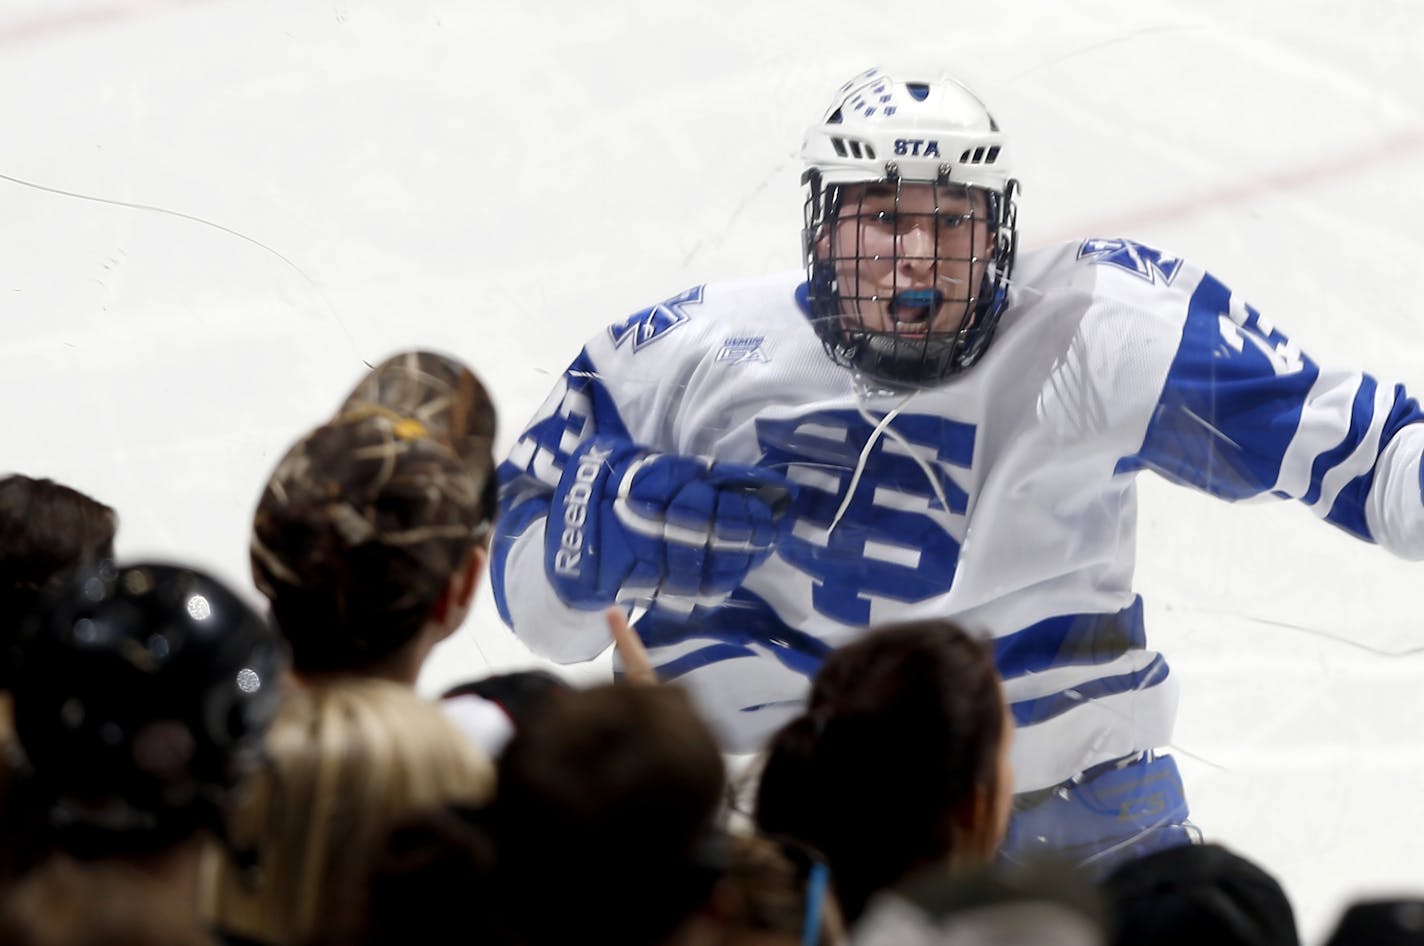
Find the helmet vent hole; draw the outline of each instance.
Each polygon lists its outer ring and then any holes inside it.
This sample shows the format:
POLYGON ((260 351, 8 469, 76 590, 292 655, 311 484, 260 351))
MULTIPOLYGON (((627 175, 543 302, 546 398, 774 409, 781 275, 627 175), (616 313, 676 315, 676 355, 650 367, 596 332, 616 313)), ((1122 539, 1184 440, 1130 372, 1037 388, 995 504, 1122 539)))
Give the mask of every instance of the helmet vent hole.
POLYGON ((875 150, 869 143, 847 138, 831 137, 830 141, 837 155, 843 158, 848 156, 857 159, 875 160, 875 150))
POLYGON ((826 121, 829 124, 837 124, 843 121, 842 113, 841 109, 837 108, 826 121))
POLYGON ((907 83, 906 87, 910 95, 917 101, 923 101, 927 99, 929 92, 929 85, 926 83, 907 83))
POLYGON ((959 164, 992 164, 996 162, 1000 152, 1000 146, 992 146, 987 148, 982 147, 967 149, 961 154, 959 164))

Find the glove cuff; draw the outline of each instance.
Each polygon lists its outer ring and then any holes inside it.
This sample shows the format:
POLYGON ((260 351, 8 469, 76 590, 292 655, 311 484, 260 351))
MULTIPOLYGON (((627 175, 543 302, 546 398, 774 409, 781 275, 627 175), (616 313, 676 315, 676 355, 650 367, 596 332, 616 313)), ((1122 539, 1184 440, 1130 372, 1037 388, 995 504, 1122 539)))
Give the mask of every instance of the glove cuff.
POLYGON ((554 495, 545 532, 545 561, 550 580, 567 604, 582 609, 597 609, 614 604, 616 589, 599 590, 600 511, 599 506, 610 487, 609 478, 621 476, 625 463, 646 451, 624 440, 596 437, 579 445, 567 461, 554 495))

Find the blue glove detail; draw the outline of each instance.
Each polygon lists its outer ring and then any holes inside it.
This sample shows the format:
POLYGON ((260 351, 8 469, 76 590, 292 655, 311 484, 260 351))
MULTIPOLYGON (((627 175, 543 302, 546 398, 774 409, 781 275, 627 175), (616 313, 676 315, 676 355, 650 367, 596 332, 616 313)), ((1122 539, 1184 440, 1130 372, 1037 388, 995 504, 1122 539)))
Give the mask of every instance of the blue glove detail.
POLYGON ((712 462, 696 457, 654 453, 622 439, 594 438, 580 445, 567 462, 554 496, 545 536, 546 573, 563 602, 580 609, 600 609, 619 601, 648 601, 660 595, 711 596, 728 594, 773 551, 795 488, 781 473, 751 466, 712 462))

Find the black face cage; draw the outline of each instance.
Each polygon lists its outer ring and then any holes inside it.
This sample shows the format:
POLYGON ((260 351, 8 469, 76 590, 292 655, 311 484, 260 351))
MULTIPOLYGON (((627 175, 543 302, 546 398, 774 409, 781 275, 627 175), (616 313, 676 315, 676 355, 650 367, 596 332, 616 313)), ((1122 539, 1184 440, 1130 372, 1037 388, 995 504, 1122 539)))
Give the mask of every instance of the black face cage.
POLYGON ((896 238, 890 256, 865 254, 860 237, 865 222, 881 215, 864 211, 865 188, 877 185, 892 188, 897 212, 905 185, 916 184, 892 176, 880 182, 823 185, 818 171, 808 170, 802 179, 808 188, 804 214, 803 245, 808 274, 808 296, 813 326, 833 361, 894 389, 934 385, 973 365, 984 353, 1007 303, 1007 290, 1016 253, 1016 211, 1017 181, 1011 179, 1002 190, 951 184, 943 175, 937 185, 958 190, 968 198, 969 213, 934 211, 933 241, 927 253, 910 258, 900 253, 900 239, 896 238), (890 329, 868 327, 863 314, 868 305, 888 307, 897 294, 901 262, 922 261, 933 273, 936 287, 945 284, 947 291, 935 289, 929 318, 935 318, 935 308, 962 310, 953 330, 928 330, 895 320, 890 329), (980 228, 990 228, 993 242, 989 258, 941 255, 941 224, 971 227, 969 246, 984 246, 988 241, 980 228), (861 265, 868 262, 887 265, 893 277, 890 298, 860 284, 861 265), (956 265, 982 274, 974 286, 940 273, 943 267, 956 265), (836 226, 848 218, 856 218, 855 238, 839 239, 836 226), (848 281, 837 273, 844 268, 854 274, 848 281))

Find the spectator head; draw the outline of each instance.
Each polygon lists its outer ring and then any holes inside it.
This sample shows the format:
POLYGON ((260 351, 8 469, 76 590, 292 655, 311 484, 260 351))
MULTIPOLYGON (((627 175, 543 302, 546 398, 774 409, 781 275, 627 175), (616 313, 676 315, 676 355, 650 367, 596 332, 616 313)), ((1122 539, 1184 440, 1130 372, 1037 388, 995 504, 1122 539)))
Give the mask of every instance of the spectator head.
POLYGON ((274 620, 291 645, 294 669, 300 674, 373 673, 413 681, 428 650, 455 630, 467 612, 485 562, 483 539, 490 522, 481 489, 459 456, 428 433, 421 422, 386 413, 360 413, 341 417, 309 433, 279 462, 262 495, 254 518, 251 559, 255 583, 270 601, 274 620), (400 670, 381 672, 395 661, 400 670))
POLYGON ((950 871, 941 866, 922 870, 894 888, 875 895, 851 938, 851 946, 985 946, 989 944, 1032 944, 1036 946, 1105 946, 1108 919, 1101 894, 1086 876, 1063 862, 1047 860, 1009 870, 950 871))
POLYGON ((498 787, 489 822, 499 851, 502 897, 530 944, 566 943, 583 939, 591 928, 605 940, 631 946, 651 946, 670 938, 706 900, 727 859, 725 837, 715 827, 726 782, 723 760, 716 742, 682 691, 668 687, 621 684, 550 693, 542 706, 518 730, 500 758, 498 787), (558 890, 558 909, 549 909, 548 891, 558 890), (629 891, 636 891, 636 904, 629 904, 629 891))
POLYGON ((831 653, 814 678, 806 712, 783 727, 772 739, 757 792, 755 819, 763 833, 794 837, 827 855, 838 898, 849 922, 856 920, 870 895, 928 864, 983 865, 991 860, 1006 828, 1013 789, 1007 754, 1012 731, 997 673, 989 649, 950 622, 936 620, 885 627, 831 653))
POLYGON ((845 933, 839 909, 829 890, 829 868, 819 854, 789 839, 774 839, 754 834, 731 837, 727 867, 702 915, 718 931, 717 940, 730 946, 828 946, 844 942, 845 933))
POLYGON ((350 893, 365 881, 391 829, 418 812, 451 804, 476 805, 487 801, 494 784, 493 764, 444 714, 438 705, 391 681, 350 677, 290 690, 268 736, 266 769, 255 778, 233 816, 231 832, 235 846, 253 853, 255 868, 228 860, 218 863, 209 899, 209 917, 224 931, 271 943, 351 942, 359 938, 366 917, 350 893))
POLYGON ((145 869, 113 860, 82 861, 56 856, 7 889, 0 903, 0 943, 14 946, 217 946, 195 916, 191 901, 175 895, 174 885, 145 869))
POLYGON ((1278 881, 1254 863, 1217 844, 1185 844, 1171 847, 1119 865, 1103 882, 1118 931, 1113 941, 1116 946, 1172 946, 1207 943, 1217 946, 1297 946, 1299 940, 1292 907, 1278 881))
POLYGON ((209 829, 221 834, 227 809, 237 785, 253 766, 262 737, 275 712, 284 664, 284 647, 272 627, 218 580, 188 567, 142 563, 121 568, 105 563, 78 576, 21 634, 13 693, 16 732, 28 763, 26 796, 36 808, 35 819, 50 835, 50 846, 87 858, 156 852, 209 829))
POLYGON ((474 696, 498 705, 517 729, 536 712, 552 694, 569 690, 571 686, 560 677, 545 670, 529 669, 493 674, 451 687, 442 693, 442 699, 450 700, 474 696))
MULTIPOLYGON (((104 559, 112 559, 117 518, 113 509, 70 487, 48 480, 16 474, 0 478, 0 624, 7 650, 24 616, 39 608, 46 594, 54 591, 80 568, 104 559)), ((0 689, 8 684, 9 659, 0 662, 0 689)))
POLYGON ((495 909, 491 876, 495 857, 493 843, 482 823, 480 810, 457 806, 444 806, 415 813, 389 833, 376 855, 363 890, 355 892, 355 901, 369 904, 363 938, 351 942, 357 946, 398 946, 408 943, 436 946, 440 944, 507 942, 499 923, 500 912, 495 909))
POLYGON ((1424 899, 1417 898, 1389 899, 1361 901, 1350 904, 1325 946, 1421 946, 1424 942, 1424 899))

